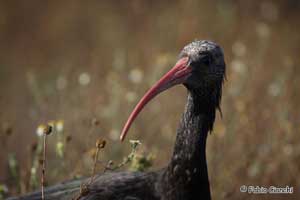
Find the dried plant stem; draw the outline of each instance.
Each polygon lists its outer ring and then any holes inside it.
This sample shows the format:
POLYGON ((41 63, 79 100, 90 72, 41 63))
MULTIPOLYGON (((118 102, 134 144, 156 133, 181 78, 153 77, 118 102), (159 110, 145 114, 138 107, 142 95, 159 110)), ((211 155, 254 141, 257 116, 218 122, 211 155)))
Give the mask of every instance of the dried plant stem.
POLYGON ((104 173, 108 170, 112 170, 112 168, 113 164, 114 164, 112 160, 109 160, 104 168, 103 173, 104 173))
POLYGON ((138 146, 141 144, 140 141, 136 140, 130 140, 131 146, 131 151, 129 155, 123 159, 123 161, 117 165, 118 166, 113 167, 113 162, 111 161, 108 162, 104 169, 104 173, 105 172, 108 170, 109 170, 113 171, 118 169, 124 166, 129 163, 134 159, 138 146))
POLYGON ((100 148, 97 148, 96 151, 94 159, 94 163, 92 171, 92 175, 90 180, 88 184, 89 185, 94 181, 96 168, 97 163, 98 159, 98 155, 99 155, 100 148))
POLYGON ((46 141, 47 135, 45 134, 43 134, 43 152, 42 167, 42 175, 41 179, 42 193, 42 200, 44 200, 45 199, 44 194, 45 180, 46 164, 46 141))
POLYGON ((93 166, 92 173, 90 180, 86 184, 84 183, 80 185, 80 191, 77 197, 71 199, 79 200, 82 197, 87 195, 89 192, 89 188, 92 183, 93 183, 95 176, 96 168, 98 161, 98 157, 100 150, 104 148, 106 144, 106 141, 101 139, 98 139, 96 143, 96 153, 95 153, 93 166))
POLYGON ((42 193, 42 200, 46 199, 45 198, 44 193, 45 181, 46 165, 46 145, 47 135, 51 134, 52 130, 52 126, 48 125, 44 128, 43 133, 43 157, 41 161, 42 163, 42 175, 41 179, 42 193))

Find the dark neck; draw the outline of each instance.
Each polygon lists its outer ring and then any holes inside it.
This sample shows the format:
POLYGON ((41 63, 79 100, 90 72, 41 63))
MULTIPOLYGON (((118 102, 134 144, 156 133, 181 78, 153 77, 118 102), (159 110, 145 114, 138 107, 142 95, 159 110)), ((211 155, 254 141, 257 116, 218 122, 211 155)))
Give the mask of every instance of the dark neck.
MULTIPOLYGON (((186 199, 199 199, 200 196, 204 199, 210 199, 210 194, 209 183, 206 159, 206 141, 208 133, 212 128, 215 116, 215 105, 211 105, 203 101, 203 96, 193 92, 189 92, 185 111, 182 117, 181 123, 177 131, 177 135, 173 155, 171 160, 164 175, 164 180, 168 186, 165 190, 166 194, 175 188, 180 188, 180 191, 185 190, 186 199), (190 195, 190 198, 186 197, 190 195)), ((175 194, 177 198, 179 194, 175 194)))

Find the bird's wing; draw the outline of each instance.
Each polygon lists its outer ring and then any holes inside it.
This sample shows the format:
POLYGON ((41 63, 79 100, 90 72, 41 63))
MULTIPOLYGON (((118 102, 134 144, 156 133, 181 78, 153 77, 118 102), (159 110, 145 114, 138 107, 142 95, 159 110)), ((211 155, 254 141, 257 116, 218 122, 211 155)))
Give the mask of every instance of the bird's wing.
MULTIPOLYGON (((90 178, 88 178, 63 182, 51 187, 46 188, 45 193, 45 199, 50 200, 72 200, 70 199, 103 200, 155 200, 159 199, 155 191, 155 182, 157 181, 158 173, 156 172, 150 172, 146 173, 138 172, 118 172, 110 173, 100 174, 102 175, 97 175, 94 180, 89 186, 87 190, 78 199, 80 192, 80 185, 89 183, 90 178)), ((41 191, 37 191, 20 197, 10 198, 8 200, 41 200, 41 191)))

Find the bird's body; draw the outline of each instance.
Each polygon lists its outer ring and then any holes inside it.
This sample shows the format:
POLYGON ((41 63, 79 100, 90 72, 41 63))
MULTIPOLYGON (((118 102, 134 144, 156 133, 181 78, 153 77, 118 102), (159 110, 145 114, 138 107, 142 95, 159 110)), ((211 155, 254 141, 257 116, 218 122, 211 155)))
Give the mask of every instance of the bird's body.
MULTIPOLYGON (((130 116, 123 130, 121 138, 123 140, 132 122, 147 102, 159 93, 177 84, 181 83, 187 88, 188 92, 187 103, 179 126, 177 130, 177 135, 174 149, 172 157, 167 167, 155 172, 126 172, 106 173, 97 177, 89 189, 89 193, 81 199, 97 200, 95 199, 112 200, 206 200, 211 199, 206 158, 206 141, 208 132, 212 130, 216 111, 220 106, 222 87, 225 71, 225 64, 222 50, 217 44, 207 41, 195 41, 186 46, 181 52, 179 61, 176 64, 158 83, 149 90, 136 107, 130 116)), ((77 188, 69 189, 69 193, 63 192, 57 193, 55 197, 50 187, 46 192, 47 199, 69 199, 78 189, 78 184, 77 188), (69 198, 65 198, 67 193, 71 196, 69 198)))
MULTIPOLYGON (((60 183, 54 186, 48 187, 45 191, 45 196, 47 200, 69 200, 76 199, 97 200, 160 200, 160 196, 155 188, 155 183, 157 183, 158 177, 161 175, 162 171, 155 172, 107 172, 103 174, 99 174, 94 180, 93 182, 79 199, 79 188, 81 184, 89 182, 89 178, 85 179, 74 180, 60 183)), ((10 198, 7 200, 41 200, 41 192, 39 191, 20 197, 10 198)))

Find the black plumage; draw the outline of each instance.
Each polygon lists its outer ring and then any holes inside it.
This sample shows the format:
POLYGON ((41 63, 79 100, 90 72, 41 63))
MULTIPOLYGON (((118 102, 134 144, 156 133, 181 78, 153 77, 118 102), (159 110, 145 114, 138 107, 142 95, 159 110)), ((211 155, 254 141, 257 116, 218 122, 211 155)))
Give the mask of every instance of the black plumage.
MULTIPOLYGON (((90 187, 87 195, 81 198, 92 200, 96 199, 111 200, 188 200, 211 199, 207 165, 206 160, 206 141, 208 133, 212 130, 217 109, 220 109, 220 104, 222 92, 222 85, 225 74, 225 63, 222 49, 215 43, 208 41, 194 41, 186 46, 180 54, 179 59, 187 58, 185 70, 189 73, 185 74, 184 80, 180 75, 180 82, 172 80, 173 85, 181 83, 186 87, 188 92, 187 99, 187 103, 179 126, 177 130, 177 135, 174 149, 172 157, 167 167, 155 172, 121 172, 107 173, 97 176, 90 187)), ((46 189, 46 199, 71 199, 78 191, 78 186, 82 180, 63 183, 46 189)), ((35 192, 20 199, 40 199, 40 192, 35 192)))

